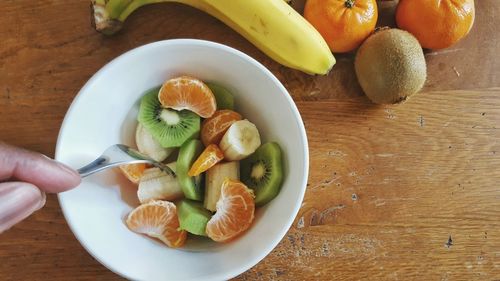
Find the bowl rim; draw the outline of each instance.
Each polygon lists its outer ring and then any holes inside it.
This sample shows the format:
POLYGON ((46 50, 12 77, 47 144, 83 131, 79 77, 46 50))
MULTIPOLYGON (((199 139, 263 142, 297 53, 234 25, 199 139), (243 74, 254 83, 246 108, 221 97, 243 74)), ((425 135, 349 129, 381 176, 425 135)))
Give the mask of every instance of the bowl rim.
MULTIPOLYGON (((149 49, 168 47, 175 45, 191 45, 219 49, 241 58, 249 62, 256 67, 272 80, 276 84, 287 101, 294 116, 300 132, 300 137, 303 143, 302 152, 305 161, 304 166, 304 177, 300 186, 299 195, 298 199, 290 214, 286 223, 272 242, 268 244, 262 252, 254 258, 249 260, 244 264, 230 271, 223 272, 210 276, 206 276, 205 280, 228 280, 237 276, 245 272, 263 260, 281 241, 291 227, 299 211, 304 199, 309 173, 309 149, 307 136, 304 124, 299 111, 295 103, 287 90, 274 74, 258 61, 246 54, 227 45, 206 40, 194 39, 168 39, 145 44, 129 50, 108 62, 97 71, 84 85, 79 91, 68 108, 63 120, 58 134, 55 151, 55 159, 59 160, 62 153, 61 148, 61 138, 63 133, 68 125, 68 117, 75 111, 76 105, 90 86, 106 72, 109 68, 127 58, 138 54, 149 49)), ((76 232, 67 216, 64 200, 61 200, 60 194, 57 194, 58 201, 65 220, 70 229, 80 244, 92 257, 109 270, 122 277, 129 279, 132 277, 120 272, 119 268, 115 268, 96 256, 82 240, 76 232)))

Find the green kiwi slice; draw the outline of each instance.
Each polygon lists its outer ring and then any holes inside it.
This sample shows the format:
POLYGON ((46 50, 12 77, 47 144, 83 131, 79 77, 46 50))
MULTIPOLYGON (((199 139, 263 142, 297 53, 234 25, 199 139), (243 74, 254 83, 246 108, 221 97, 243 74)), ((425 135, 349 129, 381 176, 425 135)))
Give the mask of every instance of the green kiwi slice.
POLYGON ((213 83, 209 82, 205 84, 210 88, 215 97, 217 106, 217 110, 227 109, 234 110, 234 98, 232 94, 225 88, 215 83, 213 83))
POLYGON ((177 111, 175 110, 162 108, 158 98, 159 87, 157 87, 148 91, 141 99, 138 117, 138 120, 155 139, 164 147, 179 147, 187 140, 197 137, 200 130, 200 117, 196 114, 187 110, 177 111))
POLYGON ((262 145, 249 157, 241 161, 241 180, 250 188, 254 190, 255 196, 255 203, 257 206, 261 206, 267 203, 276 197, 280 191, 283 179, 282 156, 281 150, 278 144, 274 142, 269 142, 262 145))
POLYGON ((198 176, 194 177, 189 176, 188 172, 194 161, 198 158, 201 153, 203 149, 203 145, 200 140, 196 139, 192 139, 185 142, 180 148, 178 157, 176 165, 176 174, 179 182, 181 186, 183 192, 186 198, 198 201, 202 201, 204 197, 204 192, 202 180, 202 174, 198 176))
POLYGON ((180 228, 190 233, 197 235, 206 236, 206 226, 208 222, 212 217, 212 213, 203 207, 203 203, 185 199, 184 199, 176 203, 179 218, 180 228))

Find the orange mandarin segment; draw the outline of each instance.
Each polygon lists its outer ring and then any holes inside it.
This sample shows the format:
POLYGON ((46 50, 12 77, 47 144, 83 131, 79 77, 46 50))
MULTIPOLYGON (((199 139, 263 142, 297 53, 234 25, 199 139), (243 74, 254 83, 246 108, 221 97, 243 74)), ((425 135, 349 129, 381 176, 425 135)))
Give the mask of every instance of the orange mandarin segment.
POLYGON ((197 159, 193 164, 188 172, 188 176, 196 176, 204 172, 219 162, 224 158, 224 154, 217 145, 213 144, 207 146, 197 159))
POLYGON ((167 201, 152 201, 142 205, 133 210, 128 216, 126 223, 129 229, 137 233, 144 234, 160 240, 170 247, 176 248, 184 245, 187 235, 186 231, 182 230, 179 230, 179 221, 175 204, 167 201))
POLYGON ((234 238, 249 228, 254 218, 255 207, 254 200, 254 195, 251 189, 239 181, 237 180, 226 179, 222 184, 221 190, 221 194, 216 206, 216 213, 207 224, 206 229, 207 236, 215 241, 220 242, 225 242, 234 238))
POLYGON ((207 118, 212 116, 216 110, 216 100, 214 95, 208 86, 200 80, 198 79, 187 76, 180 76, 182 77, 173 78, 165 82, 159 91, 158 98, 162 106, 166 108, 171 108, 175 110, 189 110, 204 118, 207 118))
POLYGON ((230 110, 217 110, 213 115, 213 116, 203 121, 201 131, 201 139, 204 145, 207 146, 210 144, 219 144, 219 143, 227 130, 233 123, 242 119, 242 116, 238 113, 234 111, 230 110))
POLYGON ((125 177, 133 183, 138 184, 144 172, 144 171, 147 167, 147 165, 143 163, 138 163, 140 164, 134 164, 122 165, 119 167, 121 171, 125 176, 125 177))

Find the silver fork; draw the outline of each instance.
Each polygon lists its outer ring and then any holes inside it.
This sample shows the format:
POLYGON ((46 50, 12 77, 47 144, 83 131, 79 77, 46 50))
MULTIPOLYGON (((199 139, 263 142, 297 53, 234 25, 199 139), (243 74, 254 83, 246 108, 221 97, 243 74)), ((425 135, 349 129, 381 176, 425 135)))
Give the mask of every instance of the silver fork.
POLYGON ((159 168, 170 175, 175 176, 175 172, 174 172, 167 166, 150 158, 134 149, 122 144, 115 144, 106 149, 101 156, 87 165, 77 170, 81 177, 83 178, 106 169, 122 165, 128 164, 147 163, 159 168))

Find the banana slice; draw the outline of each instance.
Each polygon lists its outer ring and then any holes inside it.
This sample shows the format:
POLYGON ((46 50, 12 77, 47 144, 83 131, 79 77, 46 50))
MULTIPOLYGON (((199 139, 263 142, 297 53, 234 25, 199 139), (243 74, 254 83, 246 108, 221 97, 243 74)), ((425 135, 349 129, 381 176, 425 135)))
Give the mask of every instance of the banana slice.
POLYGON ((156 168, 150 168, 145 170, 139 182, 138 191, 138 197, 141 204, 146 203, 152 200, 175 200, 183 197, 183 193, 180 185, 178 182, 176 177, 171 175, 164 172, 160 169, 155 167, 156 168))
POLYGON ((254 124, 249 121, 245 119, 236 122, 232 124, 223 137, 219 145, 224 154, 225 159, 229 161, 235 161, 240 160, 248 156, 254 152, 261 144, 260 135, 257 128, 254 124))
POLYGON ((213 212, 217 211, 216 210, 216 204, 220 197, 221 189, 223 181, 227 178, 234 180, 240 180, 240 168, 238 160, 233 162, 229 162, 219 163, 207 170, 205 177, 205 193, 204 204, 205 208, 213 212))
POLYGON ((146 129, 146 128, 139 123, 136 129, 136 143, 139 151, 145 154, 154 160, 160 162, 164 160, 173 152, 174 148, 165 148, 160 145, 146 129))

